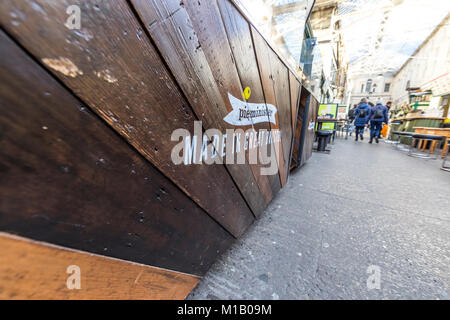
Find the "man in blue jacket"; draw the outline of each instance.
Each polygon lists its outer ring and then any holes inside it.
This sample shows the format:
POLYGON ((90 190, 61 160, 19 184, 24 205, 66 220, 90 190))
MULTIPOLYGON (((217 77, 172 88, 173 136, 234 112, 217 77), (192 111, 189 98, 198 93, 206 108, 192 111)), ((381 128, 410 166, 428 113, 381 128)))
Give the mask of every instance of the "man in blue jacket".
POLYGON ((360 103, 355 110, 354 113, 355 116, 354 125, 356 129, 356 137, 355 141, 358 141, 359 136, 363 141, 363 137, 364 129, 368 122, 369 116, 371 109, 367 103, 367 99, 363 98, 360 103))
POLYGON ((374 138, 375 138, 376 143, 379 143, 380 131, 381 131, 383 122, 387 124, 388 124, 388 108, 382 104, 380 100, 375 106, 371 108, 369 117, 368 122, 370 121, 370 131, 371 129, 370 139, 369 143, 372 143, 374 138))

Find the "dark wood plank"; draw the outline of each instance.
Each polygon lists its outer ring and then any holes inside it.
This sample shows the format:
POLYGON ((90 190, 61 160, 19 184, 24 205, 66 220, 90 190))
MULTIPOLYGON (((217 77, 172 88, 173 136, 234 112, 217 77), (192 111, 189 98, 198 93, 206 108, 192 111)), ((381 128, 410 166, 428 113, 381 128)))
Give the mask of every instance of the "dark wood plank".
MULTIPOLYGON (((263 38, 256 29, 252 25, 251 32, 259 70, 266 103, 275 105, 277 107, 278 111, 276 115, 276 124, 270 123, 271 130, 280 129, 280 108, 278 105, 275 90, 269 50, 271 50, 263 38)), ((288 167, 284 164, 286 164, 284 157, 284 147, 281 140, 279 143, 275 144, 279 168, 281 185, 282 187, 287 183, 288 167)))
POLYGON ((227 113, 226 107, 223 101, 212 74, 205 56, 198 42, 194 29, 185 9, 180 5, 180 1, 146 0, 132 0, 131 2, 147 28, 159 51, 170 68, 173 74, 186 96, 190 101, 195 113, 202 122, 204 128, 218 128, 224 125, 222 119, 227 113), (212 104, 216 108, 211 108, 212 104))
POLYGON ((299 140, 298 133, 296 126, 298 122, 297 118, 299 101, 300 84, 292 72, 288 71, 289 79, 290 94, 291 108, 291 112, 292 130, 293 134, 291 140, 290 157, 290 161, 289 168, 292 169, 292 164, 291 164, 293 157, 293 151, 295 143, 299 140))
MULTIPOLYGON (((218 0, 219 7, 232 52, 235 64, 238 72, 242 88, 251 87, 251 97, 246 101, 253 103, 264 103, 265 100, 252 40, 250 31, 250 27, 248 23, 235 7, 229 0, 218 0)), ((281 189, 279 174, 268 176, 270 183, 273 196, 281 189)), ((253 125, 256 130, 264 129, 271 130, 269 122, 253 125)))
POLYGON ((203 275, 219 254, 228 248, 234 238, 172 183, 136 152, 106 124, 69 93, 50 75, 21 51, 2 31, 0 37, 0 50, 3 56, 0 62, 0 171, 0 230, 72 248, 197 275, 203 275))
POLYGON ((300 165, 300 164, 298 160, 300 143, 302 132, 303 121, 297 119, 297 121, 295 133, 293 141, 293 145, 290 168, 291 170, 300 165))
POLYGON ((302 87, 301 98, 301 108, 302 110, 304 105, 306 115, 304 116, 305 122, 304 124, 305 128, 303 131, 304 133, 301 138, 304 141, 300 144, 301 150, 301 157, 300 166, 303 166, 312 154, 313 145, 315 137, 315 124, 310 130, 309 125, 310 123, 314 124, 316 122, 318 109, 318 102, 313 95, 309 93, 306 89, 302 87))
MULTIPOLYGON (((316 123, 318 114, 319 104, 318 100, 311 94, 311 99, 308 112, 308 119, 309 123, 316 123)), ((308 133, 307 137, 309 144, 306 151, 304 160, 302 161, 306 162, 312 155, 313 145, 315 137, 315 131, 316 130, 312 129, 308 131, 308 133)))
MULTIPOLYGON (((199 43, 208 63, 228 112, 232 110, 228 95, 230 93, 235 97, 242 98, 243 87, 237 71, 235 62, 228 39, 216 1, 186 1, 184 5, 194 28, 199 43)), ((260 215, 269 201, 272 199, 271 188, 267 176, 260 175, 260 165, 249 165, 260 192, 259 197, 253 190, 249 191, 247 190, 251 185, 240 189, 245 196, 247 200, 251 205, 256 216, 260 215)), ((232 170, 237 170, 235 174, 237 175, 241 174, 241 169, 234 166, 232 170)), ((241 129, 245 130, 251 127, 240 127, 241 129)), ((251 178, 249 174, 246 180, 251 178)), ((255 129, 259 129, 258 125, 255 129)))
POLYGON ((294 142, 292 160, 290 161, 294 161, 296 167, 300 167, 303 164, 301 160, 301 151, 302 151, 305 139, 305 135, 309 134, 308 127, 309 123, 308 122, 308 116, 307 99, 309 95, 307 91, 301 86, 300 95, 300 99, 297 114, 297 121, 294 142))
POLYGON ((0 289, 0 299, 15 300, 19 299, 32 300, 94 300, 129 300, 133 299, 160 300, 179 300, 184 299, 200 280, 198 277, 186 274, 91 254, 34 241, 0 232, 0 289), (67 288, 67 280, 73 274, 67 273, 68 267, 74 265, 80 268, 80 290, 67 288))
POLYGON ((103 1, 95 0, 85 1, 80 4, 82 19, 81 30, 71 30, 63 25, 68 17, 66 13, 67 4, 61 1, 15 1, 7 0, 0 2, 0 19, 2 26, 36 57, 46 65, 51 72, 60 79, 141 153, 188 195, 236 237, 242 234, 253 220, 253 216, 232 179, 223 165, 174 165, 171 159, 171 149, 178 143, 170 141, 170 136, 175 129, 182 128, 188 129, 192 134, 195 117, 187 102, 182 96, 171 76, 125 1, 103 1))
POLYGON ((290 94, 291 105, 291 109, 292 131, 295 132, 296 123, 298 110, 299 97, 300 87, 301 86, 299 82, 293 74, 292 72, 289 72, 290 94))
MULTIPOLYGON (((289 168, 290 153, 292 142, 292 135, 291 106, 289 86, 289 82, 288 69, 281 61, 272 49, 269 49, 270 66, 272 70, 272 78, 277 104, 280 124, 281 140, 283 147, 283 153, 285 164, 284 163, 285 168, 289 168)), ((286 182, 287 180, 287 175, 286 176, 286 182)))
POLYGON ((302 127, 301 132, 299 143, 297 147, 298 149, 298 153, 296 157, 297 161, 297 164, 300 168, 304 163, 304 158, 303 154, 302 154, 306 139, 306 137, 309 133, 308 129, 309 123, 309 117, 308 113, 309 105, 309 93, 302 85, 301 92, 299 110, 297 116, 298 126, 300 123, 302 127))
MULTIPOLYGON (((175 77, 188 98, 194 110, 205 123, 205 128, 216 128, 224 132, 226 128, 234 128, 222 120, 232 109, 228 96, 228 92, 239 98, 243 95, 236 69, 232 63, 221 69, 221 62, 228 63, 231 58, 231 52, 226 41, 226 35, 222 29, 220 16, 209 15, 208 7, 203 5, 200 11, 192 13, 196 19, 206 14, 210 17, 208 30, 217 33, 213 43, 202 41, 198 38, 202 33, 195 24, 192 17, 184 8, 189 4, 181 5, 179 1, 162 1, 157 0, 149 1, 132 1, 138 13, 141 17, 162 54, 165 58, 175 77), (225 56, 229 60, 223 60, 225 56), (215 47, 216 43, 220 47, 215 47)), ((266 176, 260 176, 258 165, 227 165, 228 169, 253 212, 257 217, 263 211, 267 203, 271 198, 270 186, 266 176)))

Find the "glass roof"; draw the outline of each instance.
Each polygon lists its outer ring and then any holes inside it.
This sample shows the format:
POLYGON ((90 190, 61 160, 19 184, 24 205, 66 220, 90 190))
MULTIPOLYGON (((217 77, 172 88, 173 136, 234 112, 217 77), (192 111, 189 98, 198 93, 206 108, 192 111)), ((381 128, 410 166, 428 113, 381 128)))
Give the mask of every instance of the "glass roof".
MULTIPOLYGON (((340 31, 349 63, 349 73, 353 74, 358 73, 395 73, 414 52, 450 11, 450 0, 338 0, 334 1, 316 1, 316 3, 335 3, 338 7, 331 21, 341 21, 340 31)), ((313 1, 309 0, 240 0, 236 3, 242 8, 253 22, 271 43, 276 46, 282 55, 292 63, 298 64, 303 36, 304 21, 307 12, 313 1)))
POLYGON ((431 33, 439 23, 443 20, 450 10, 450 0, 399 0, 395 1, 385 0, 354 0, 352 1, 340 1, 338 14, 342 22, 341 32, 348 57, 350 73, 395 73, 431 33))

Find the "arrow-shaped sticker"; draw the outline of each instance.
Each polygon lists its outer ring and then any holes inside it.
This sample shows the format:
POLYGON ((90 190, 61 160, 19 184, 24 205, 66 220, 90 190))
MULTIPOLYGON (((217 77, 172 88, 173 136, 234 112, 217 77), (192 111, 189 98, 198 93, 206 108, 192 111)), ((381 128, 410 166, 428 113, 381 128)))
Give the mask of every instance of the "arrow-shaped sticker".
POLYGON ((258 123, 266 122, 270 122, 276 124, 275 114, 277 113, 277 109, 274 105, 270 104, 262 103, 250 103, 243 101, 239 100, 229 93, 228 94, 229 100, 232 106, 233 110, 229 114, 225 116, 223 120, 230 124, 237 126, 246 126, 258 123))

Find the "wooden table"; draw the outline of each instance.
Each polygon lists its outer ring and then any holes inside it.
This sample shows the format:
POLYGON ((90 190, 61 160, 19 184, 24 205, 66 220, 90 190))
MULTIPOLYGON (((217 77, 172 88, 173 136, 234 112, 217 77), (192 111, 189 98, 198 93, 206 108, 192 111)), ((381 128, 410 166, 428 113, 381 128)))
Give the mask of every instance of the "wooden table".
MULTIPOLYGON (((418 127, 414 127, 415 133, 426 134, 436 135, 445 137, 445 142, 441 156, 441 158, 444 158, 445 154, 445 150, 447 149, 448 145, 448 140, 450 137, 450 128, 438 128, 418 127)), ((425 151, 426 145, 423 141, 420 141, 418 146, 419 150, 421 147, 422 151, 425 151)), ((430 147, 430 153, 434 153, 435 148, 437 143, 437 141, 433 141, 431 146, 430 147)))

